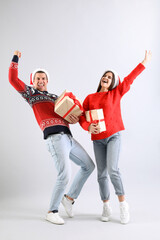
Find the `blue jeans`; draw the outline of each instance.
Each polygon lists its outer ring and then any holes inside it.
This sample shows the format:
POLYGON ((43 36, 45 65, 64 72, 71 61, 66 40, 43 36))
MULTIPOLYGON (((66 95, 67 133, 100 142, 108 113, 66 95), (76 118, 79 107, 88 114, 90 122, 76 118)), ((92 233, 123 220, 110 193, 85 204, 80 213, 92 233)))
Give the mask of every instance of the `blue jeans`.
POLYGON ((121 136, 120 132, 118 132, 107 138, 99 140, 94 140, 93 143, 95 156, 96 160, 98 175, 98 179, 100 194, 102 200, 109 200, 110 194, 109 186, 108 181, 108 174, 110 178, 115 190, 116 195, 124 195, 124 190, 119 170, 118 165, 120 149, 121 140, 121 136))
POLYGON ((67 195, 74 199, 76 199, 80 193, 81 190, 84 184, 89 176, 92 172, 94 170, 95 166, 93 162, 89 156, 79 143, 72 137, 68 134, 58 133, 59 134, 54 134, 49 136, 46 141, 47 143, 48 149, 52 156, 57 172, 57 178, 56 183, 54 187, 50 205, 50 207, 49 211, 58 210, 61 201, 64 194, 65 189, 71 177, 71 164, 70 159, 75 163, 81 167, 75 177, 69 191, 67 195))

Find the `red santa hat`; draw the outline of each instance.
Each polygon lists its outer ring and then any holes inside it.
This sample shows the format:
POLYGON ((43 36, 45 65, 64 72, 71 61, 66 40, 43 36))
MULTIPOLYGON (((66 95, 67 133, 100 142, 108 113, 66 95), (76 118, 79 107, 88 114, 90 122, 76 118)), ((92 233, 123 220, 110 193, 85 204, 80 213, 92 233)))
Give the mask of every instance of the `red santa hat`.
POLYGON ((46 75, 49 82, 49 74, 48 73, 45 69, 39 68, 35 70, 34 70, 32 74, 31 72, 30 79, 30 84, 33 85, 33 80, 35 76, 36 73, 40 71, 44 72, 46 75))

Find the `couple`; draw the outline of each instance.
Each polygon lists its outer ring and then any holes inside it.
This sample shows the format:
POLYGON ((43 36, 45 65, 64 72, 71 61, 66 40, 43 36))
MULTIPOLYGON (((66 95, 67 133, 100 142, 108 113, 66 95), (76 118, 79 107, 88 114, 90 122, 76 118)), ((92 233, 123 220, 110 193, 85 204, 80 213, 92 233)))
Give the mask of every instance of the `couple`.
MULTIPOLYGON (((31 75, 31 86, 27 85, 18 78, 18 62, 22 52, 15 51, 9 70, 9 80, 12 85, 32 107, 36 119, 43 133, 49 151, 53 159, 57 172, 57 179, 53 191, 49 210, 46 217, 47 220, 55 224, 64 224, 64 221, 58 212, 59 205, 62 203, 69 217, 73 217, 72 209, 74 201, 79 195, 83 186, 95 167, 93 161, 82 147, 72 136, 68 122, 54 112, 54 102, 58 97, 57 95, 48 93, 47 88, 48 81, 50 81, 48 73, 43 69, 36 69, 31 75), (76 164, 80 166, 80 169, 75 177, 68 193, 64 195, 66 187, 71 177, 71 166, 70 159, 76 164)), ((106 126, 106 131, 102 133, 96 124, 87 122, 84 115, 78 117, 74 115, 70 114, 70 122, 73 124, 79 122, 82 128, 90 132, 93 142, 98 174, 98 180, 101 199, 103 202, 103 209, 101 219, 103 221, 109 221, 112 211, 109 201, 110 196, 110 192, 108 184, 108 174, 113 185, 120 204, 120 220, 123 225, 129 222, 129 206, 125 199, 125 195, 122 181, 118 166, 121 138, 120 131, 124 129, 120 108, 120 101, 122 97, 129 89, 134 80, 145 68, 146 63, 150 61, 151 57, 151 52, 146 51, 144 60, 140 63, 137 66, 121 83, 118 75, 114 70, 109 70, 104 73, 101 79, 96 93, 91 94, 87 96, 83 103, 84 111, 103 108, 104 115, 106 126)))

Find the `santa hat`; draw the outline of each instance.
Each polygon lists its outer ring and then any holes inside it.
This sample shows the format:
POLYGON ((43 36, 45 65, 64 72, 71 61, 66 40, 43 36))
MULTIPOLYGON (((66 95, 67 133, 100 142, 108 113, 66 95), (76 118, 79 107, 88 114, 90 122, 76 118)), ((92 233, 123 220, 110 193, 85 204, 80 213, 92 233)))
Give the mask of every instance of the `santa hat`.
POLYGON ((34 70, 32 74, 31 72, 30 79, 30 84, 33 85, 33 80, 35 76, 36 73, 40 71, 44 72, 46 75, 49 82, 49 74, 48 73, 45 69, 39 68, 35 70, 34 70))

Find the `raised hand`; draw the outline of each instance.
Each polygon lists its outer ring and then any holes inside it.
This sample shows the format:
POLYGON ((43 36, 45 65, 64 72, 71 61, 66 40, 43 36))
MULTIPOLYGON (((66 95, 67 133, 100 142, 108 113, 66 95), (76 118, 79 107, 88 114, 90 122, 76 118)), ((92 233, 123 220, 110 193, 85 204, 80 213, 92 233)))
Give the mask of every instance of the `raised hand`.
POLYGON ((20 59, 21 55, 21 52, 17 50, 14 52, 14 55, 17 55, 20 59))
POLYGON ((148 52, 146 49, 145 54, 145 56, 143 61, 141 62, 145 67, 147 63, 151 61, 152 54, 150 49, 148 52))

